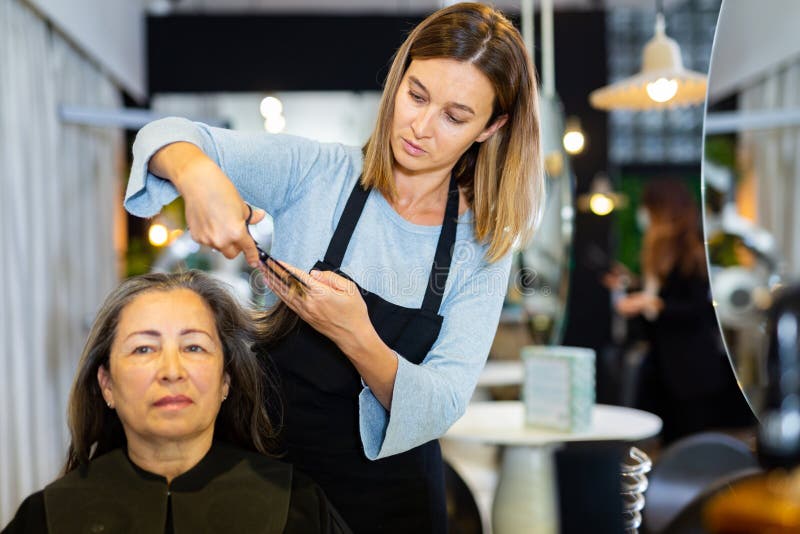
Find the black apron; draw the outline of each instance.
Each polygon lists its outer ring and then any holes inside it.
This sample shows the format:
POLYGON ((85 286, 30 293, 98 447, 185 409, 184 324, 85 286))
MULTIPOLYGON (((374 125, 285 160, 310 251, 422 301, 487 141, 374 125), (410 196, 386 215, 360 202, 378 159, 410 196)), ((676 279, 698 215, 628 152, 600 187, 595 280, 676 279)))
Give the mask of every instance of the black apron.
MULTIPOLYGON (((404 453, 373 461, 365 457, 359 431, 359 394, 362 389, 361 378, 353 365, 331 340, 300 319, 297 327, 268 351, 281 376, 284 396, 284 426, 288 460, 318 483, 355 533, 446 533, 446 510, 441 452, 436 439, 404 453)), ((383 342, 412 363, 420 364, 438 337, 443 319, 438 313, 450 266, 455 239, 459 196, 455 180, 451 178, 445 215, 428 284, 421 309, 408 308, 391 303, 359 287, 366 304, 371 322, 383 342)), ((369 194, 358 180, 355 185, 336 228, 323 261, 316 263, 314 269, 332 271, 346 277, 340 266, 369 194)))

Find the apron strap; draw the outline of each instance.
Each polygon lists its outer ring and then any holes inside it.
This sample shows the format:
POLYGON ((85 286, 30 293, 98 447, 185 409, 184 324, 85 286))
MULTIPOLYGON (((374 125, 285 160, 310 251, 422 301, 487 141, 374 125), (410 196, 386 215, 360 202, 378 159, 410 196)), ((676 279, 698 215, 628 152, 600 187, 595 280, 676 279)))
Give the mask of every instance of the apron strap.
MULTIPOLYGON (((448 198, 445 213, 432 267, 430 272, 428 284, 421 308, 438 315, 449 271, 456 237, 459 197, 455 176, 451 175, 448 193, 448 198)), ((369 190, 362 188, 360 177, 356 182, 337 225, 324 257, 324 261, 326 265, 335 269, 340 268, 350 240, 357 224, 369 194, 369 190)))
POLYGON ((364 206, 369 195, 369 190, 363 188, 361 184, 361 178, 359 177, 348 200, 332 237, 324 257, 324 260, 327 265, 336 269, 340 268, 350 240, 359 219, 364 206))
POLYGON ((431 268, 428 285, 422 304, 422 309, 438 314, 450 268, 452 256, 456 238, 459 196, 455 175, 451 175, 446 208, 432 268, 431 268))

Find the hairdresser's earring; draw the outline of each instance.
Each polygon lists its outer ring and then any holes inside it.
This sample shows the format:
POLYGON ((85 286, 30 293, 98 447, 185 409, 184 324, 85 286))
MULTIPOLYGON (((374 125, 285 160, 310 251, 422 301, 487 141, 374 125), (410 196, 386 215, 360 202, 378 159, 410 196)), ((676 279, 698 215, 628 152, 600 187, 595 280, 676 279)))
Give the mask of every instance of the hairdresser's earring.
POLYGON ((110 401, 108 402, 107 403, 108 408, 113 409, 113 406, 111 402, 110 401))

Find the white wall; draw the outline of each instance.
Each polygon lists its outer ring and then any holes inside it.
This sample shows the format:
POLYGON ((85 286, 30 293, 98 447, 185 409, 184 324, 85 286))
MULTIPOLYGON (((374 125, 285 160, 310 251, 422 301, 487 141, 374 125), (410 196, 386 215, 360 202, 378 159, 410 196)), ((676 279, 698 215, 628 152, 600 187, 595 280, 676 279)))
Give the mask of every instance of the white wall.
MULTIPOLYGON (((331 92, 284 92, 270 93, 282 101, 286 125, 284 133, 302 136, 325 142, 338 142, 348 145, 360 146, 367 140, 375 123, 380 95, 378 91, 356 92, 335 91, 331 92)), ((159 94, 154 96, 151 104, 153 110, 160 113, 177 115, 199 120, 208 119, 220 119, 228 122, 232 129, 244 131, 264 131, 264 120, 259 111, 259 104, 266 93, 218 93, 214 94, 159 94)))
POLYGON ((71 40, 91 59, 100 65, 113 80, 136 98, 143 98, 146 93, 146 87, 144 11, 140 0, 27 0, 31 5, 43 15, 71 40))
POLYGON ((786 63, 800 54, 800 30, 797 25, 800 20, 800 1, 796 0, 724 0, 716 31, 709 76, 709 102, 713 103, 743 89, 769 74, 770 70, 786 63))

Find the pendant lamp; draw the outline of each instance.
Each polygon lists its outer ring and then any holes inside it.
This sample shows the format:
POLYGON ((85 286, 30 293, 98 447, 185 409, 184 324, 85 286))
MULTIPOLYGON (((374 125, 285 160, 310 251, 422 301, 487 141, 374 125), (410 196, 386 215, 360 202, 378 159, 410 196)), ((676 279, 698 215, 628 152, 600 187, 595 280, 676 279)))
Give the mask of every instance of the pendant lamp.
POLYGON ((705 100, 707 83, 707 75, 684 68, 679 45, 665 33, 665 21, 662 10, 659 5, 656 17, 655 36, 645 45, 642 56, 642 67, 638 74, 593 91, 589 96, 590 104, 597 109, 606 110, 626 109, 636 111, 683 107, 701 104, 705 100))
POLYGON ((599 173, 593 178, 590 191, 582 195, 577 198, 577 206, 580 211, 585 212, 591 212, 596 215, 603 216, 607 215, 615 209, 627 207, 628 203, 628 199, 627 195, 613 191, 609 177, 604 173, 599 173))

